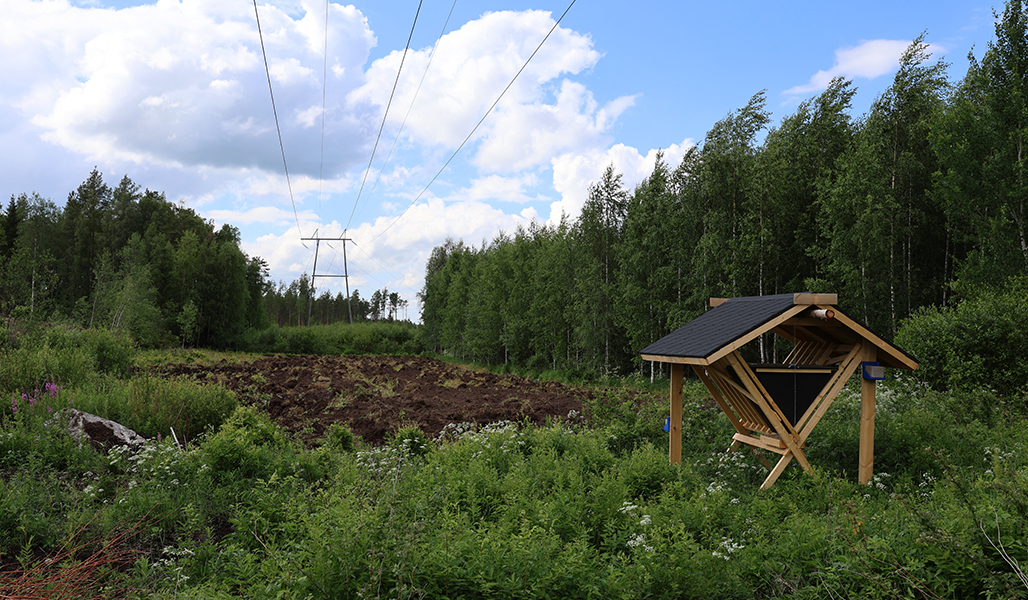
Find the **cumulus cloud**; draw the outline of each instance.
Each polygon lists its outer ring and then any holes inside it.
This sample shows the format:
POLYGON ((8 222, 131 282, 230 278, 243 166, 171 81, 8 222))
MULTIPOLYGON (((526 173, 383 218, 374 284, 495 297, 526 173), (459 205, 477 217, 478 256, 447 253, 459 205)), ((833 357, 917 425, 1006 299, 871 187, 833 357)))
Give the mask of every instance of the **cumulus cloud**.
POLYGON ((587 152, 560 155, 552 160, 554 189, 561 194, 561 199, 551 204, 548 222, 557 224, 563 214, 572 219, 577 218, 588 196, 588 187, 599 181, 608 165, 613 165, 615 172, 620 173, 626 189, 630 191, 645 178, 652 174, 658 152, 663 152, 664 163, 671 169, 676 168, 689 149, 695 145, 691 139, 686 139, 679 144, 674 144, 663 150, 651 149, 644 155, 634 148, 621 144, 617 144, 605 149, 600 148, 587 152))
MULTIPOLYGON (((281 159, 254 13, 246 5, 198 1, 164 2, 121 10, 80 9, 60 0, 46 3, 14 3, 23 12, 20 27, 35 39, 64 41, 59 44, 26 45, 10 40, 0 41, 0 45, 18 47, 18 52, 2 52, 43 68, 29 89, 16 90, 10 101, 28 113, 48 141, 86 156, 176 167, 198 166, 281 170, 281 159)), ((324 46, 324 11, 310 10, 298 21, 274 6, 261 7, 262 26, 285 145, 295 172, 318 176, 319 129, 313 132, 309 107, 320 94, 324 46)), ((361 70, 375 41, 364 17, 357 9, 331 4, 328 54, 333 67, 328 84, 343 96, 362 82, 361 70)), ((362 155, 367 138, 359 116, 335 106, 326 110, 326 152, 335 157, 329 172, 340 174, 362 155)))
MULTIPOLYGON (((554 24, 551 14, 544 11, 504 12, 489 13, 440 38, 434 57, 431 47, 409 53, 405 60, 389 120, 395 128, 406 117, 405 134, 418 143, 455 148, 464 140, 522 67, 554 24)), ((604 130, 630 102, 618 100, 598 111, 595 102, 581 86, 565 81, 558 86, 558 97, 552 106, 544 103, 553 92, 552 83, 563 74, 576 74, 594 66, 600 57, 588 36, 558 27, 503 97, 496 110, 476 134, 477 138, 489 138, 479 155, 479 166, 500 170, 496 163, 500 161, 509 168, 511 150, 500 151, 499 146, 520 140, 507 139, 504 135, 516 127, 520 136, 552 130, 553 118, 584 113, 582 123, 586 129, 604 130)), ((403 55, 398 51, 374 62, 368 70, 365 84, 350 95, 349 102, 355 106, 365 103, 381 104, 389 96, 403 55)), ((533 146, 521 146, 524 156, 514 158, 519 165, 540 164, 539 153, 555 144, 542 142, 533 146)))
MULTIPOLYGON (((816 72, 808 83, 785 90, 785 95, 798 96, 826 89, 831 80, 836 77, 873 79, 895 71, 902 54, 912 42, 911 40, 878 40, 865 41, 856 46, 838 49, 835 53, 835 63, 832 68, 816 72)), ((945 49, 937 45, 929 45, 929 52, 940 53, 945 49)))

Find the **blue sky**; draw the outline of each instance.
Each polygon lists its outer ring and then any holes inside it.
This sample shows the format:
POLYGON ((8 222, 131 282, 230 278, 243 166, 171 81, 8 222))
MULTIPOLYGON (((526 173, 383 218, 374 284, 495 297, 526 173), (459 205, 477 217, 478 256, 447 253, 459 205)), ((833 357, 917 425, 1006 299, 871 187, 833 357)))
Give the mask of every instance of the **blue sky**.
MULTIPOLYGON (((350 5, 301 0, 258 4, 289 176, 286 182, 252 2, 174 1, 145 2, 0 0, 6 11, 0 26, 0 194, 37 192, 61 205, 96 165, 112 186, 126 174, 143 187, 159 190, 215 222, 239 227, 245 252, 267 259, 275 280, 288 282, 312 270, 313 244, 300 237, 347 237, 351 282, 365 297, 385 286, 411 301, 413 317, 428 255, 449 236, 476 245, 523 224, 577 216, 591 182, 612 162, 631 187, 650 172, 658 148, 672 165, 719 120, 765 89, 774 126, 837 75, 852 78, 857 89, 852 115, 859 118, 892 80, 900 53, 922 31, 955 82, 966 73, 968 51, 980 57, 994 34, 992 4, 983 2, 644 2, 578 0, 505 96, 459 152, 454 153, 571 2, 424 0, 374 160, 368 165, 419 1, 378 0, 350 5)), ((342 272, 339 244, 322 245, 317 272, 342 272)), ((342 288, 342 279, 324 279, 318 288, 342 288)))

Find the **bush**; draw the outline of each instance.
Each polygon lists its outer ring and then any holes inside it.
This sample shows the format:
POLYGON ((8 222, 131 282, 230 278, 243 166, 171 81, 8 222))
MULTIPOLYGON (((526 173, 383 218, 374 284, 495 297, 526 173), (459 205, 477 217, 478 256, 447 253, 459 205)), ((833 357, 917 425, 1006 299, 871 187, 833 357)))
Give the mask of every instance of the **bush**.
POLYGON ((350 453, 354 452, 356 445, 355 437, 351 430, 346 425, 337 422, 330 425, 323 441, 323 445, 336 451, 346 453, 350 453))
POLYGON ((1006 292, 985 293, 964 300, 955 307, 926 307, 902 324, 894 341, 915 356, 921 364, 913 376, 938 390, 989 388, 1004 396, 1012 396, 1024 391, 1028 385, 1028 277, 1011 281, 1006 292))

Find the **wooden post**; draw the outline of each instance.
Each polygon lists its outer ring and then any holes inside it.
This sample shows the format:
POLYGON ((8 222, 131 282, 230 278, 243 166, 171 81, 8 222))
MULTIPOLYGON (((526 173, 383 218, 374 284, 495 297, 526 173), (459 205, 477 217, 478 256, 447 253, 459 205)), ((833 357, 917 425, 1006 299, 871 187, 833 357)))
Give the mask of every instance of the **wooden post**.
POLYGON ((683 397, 683 381, 684 365, 675 363, 671 365, 670 390, 670 413, 669 436, 669 462, 673 464, 681 463, 682 427, 683 397))
MULTIPOLYGON (((859 457, 858 480, 860 484, 865 485, 870 481, 873 473, 874 447, 874 426, 876 381, 863 378, 863 368, 861 368, 861 414, 859 440, 859 457)), ((865 340, 863 344, 862 361, 877 361, 877 348, 869 341, 865 340)))

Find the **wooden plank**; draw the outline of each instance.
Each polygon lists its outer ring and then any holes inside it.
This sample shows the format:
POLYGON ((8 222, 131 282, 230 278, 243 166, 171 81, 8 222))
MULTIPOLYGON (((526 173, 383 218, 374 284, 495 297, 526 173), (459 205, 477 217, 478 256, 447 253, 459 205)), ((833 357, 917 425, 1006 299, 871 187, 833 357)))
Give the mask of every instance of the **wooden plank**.
POLYGON ((789 451, 785 448, 765 442, 763 438, 759 438, 739 433, 735 433, 732 438, 737 442, 740 442, 748 445, 752 447, 760 448, 766 450, 779 454, 784 454, 789 451))
POLYGON ((798 305, 789 309, 781 315, 733 341, 707 357, 709 364, 717 363, 717 361, 765 333, 772 330, 792 317, 806 309, 806 306, 798 305))
POLYGON ((748 396, 747 392, 739 387, 726 373, 711 368, 710 374, 714 381, 722 392, 727 403, 738 417, 740 423, 746 429, 742 432, 757 431, 763 433, 773 433, 772 429, 765 424, 759 409, 748 396))
MULTIPOLYGON (((876 381, 861 377, 861 414, 859 440, 859 451, 858 482, 866 485, 871 479, 873 472, 874 448, 874 426, 876 381)), ((862 354, 862 361, 877 361, 877 347, 867 343, 862 354)))
MULTIPOLYGON (((797 293, 795 293, 794 296, 794 303, 798 305, 824 304, 829 305, 836 305, 838 302, 838 294, 797 293)), ((826 306, 825 308, 834 308, 832 307, 826 306)))
POLYGON ((870 331, 861 325, 837 310, 835 319, 841 322, 846 326, 864 339, 869 341, 888 357, 889 366, 914 370, 918 367, 918 363, 913 359, 886 342, 870 331))
POLYGON ((641 357, 644 361, 649 361, 674 364, 681 364, 706 366, 711 362, 704 358, 684 357, 670 356, 660 355, 642 354, 641 357))
POLYGON ((825 347, 822 353, 815 358, 813 364, 823 364, 830 359, 835 352, 838 345, 833 343, 828 343, 825 347))
POLYGON ((714 308, 723 304, 729 300, 728 298, 713 298, 713 297, 709 299, 709 307, 714 308))
POLYGON ((681 463, 683 396, 683 381, 684 365, 674 363, 671 367, 669 445, 669 461, 674 464, 681 463))
POLYGON ((855 370, 860 366, 861 345, 853 346, 845 359, 845 361, 812 404, 797 423, 800 430, 800 438, 803 443, 821 419, 839 393, 843 389, 855 370))
POLYGON ((698 366, 694 365, 693 370, 704 384, 707 389, 711 394, 713 398, 736 430, 740 433, 746 433, 749 431, 743 427, 735 413, 725 400, 717 385, 710 379, 705 370, 698 366))

